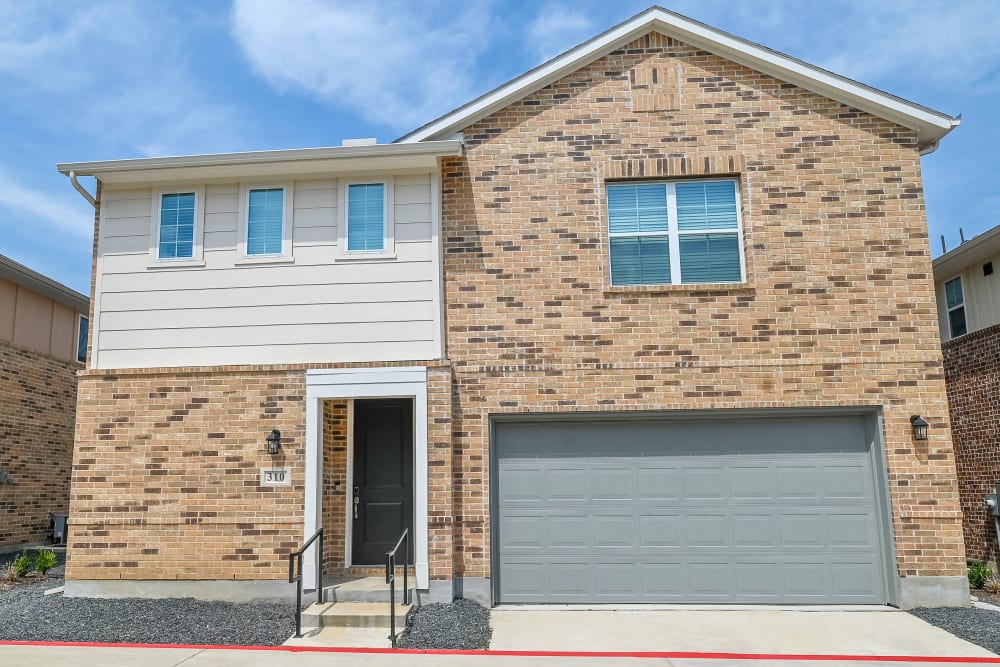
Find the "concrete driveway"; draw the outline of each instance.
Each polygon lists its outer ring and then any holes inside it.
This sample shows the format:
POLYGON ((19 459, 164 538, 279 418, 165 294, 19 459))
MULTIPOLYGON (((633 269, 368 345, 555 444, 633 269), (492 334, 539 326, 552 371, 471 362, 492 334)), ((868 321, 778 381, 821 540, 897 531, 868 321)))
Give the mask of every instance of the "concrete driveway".
POLYGON ((492 650, 609 651, 710 652, 736 653, 990 657, 991 652, 956 637, 905 612, 879 607, 845 611, 740 609, 708 610, 673 609, 667 610, 590 610, 501 607, 492 611, 492 650))

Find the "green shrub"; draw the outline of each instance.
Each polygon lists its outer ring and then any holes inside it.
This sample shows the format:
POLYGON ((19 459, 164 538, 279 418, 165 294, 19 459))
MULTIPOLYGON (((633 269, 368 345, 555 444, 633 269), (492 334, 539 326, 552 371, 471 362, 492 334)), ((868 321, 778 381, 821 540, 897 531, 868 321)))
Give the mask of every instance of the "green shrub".
POLYGON ((14 560, 12 566, 14 570, 16 577, 21 578, 31 571, 33 565, 32 560, 27 551, 22 551, 14 560))
POLYGON ((992 577, 992 573, 987 563, 979 561, 970 561, 968 567, 968 577, 971 589, 981 589, 986 582, 992 577))
POLYGON ((52 550, 42 549, 38 551, 34 566, 37 571, 44 574, 51 569, 57 564, 57 559, 56 555, 52 550))

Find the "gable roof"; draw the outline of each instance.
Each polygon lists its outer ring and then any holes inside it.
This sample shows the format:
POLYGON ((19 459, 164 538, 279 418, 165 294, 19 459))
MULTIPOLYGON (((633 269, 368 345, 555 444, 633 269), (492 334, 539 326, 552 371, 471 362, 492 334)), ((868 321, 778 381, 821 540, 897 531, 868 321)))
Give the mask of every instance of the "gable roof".
POLYGON ((652 31, 660 33, 813 92, 916 131, 921 151, 925 153, 933 151, 940 139, 960 123, 960 117, 953 117, 860 83, 654 5, 622 23, 396 140, 399 144, 451 138, 462 129, 652 31))

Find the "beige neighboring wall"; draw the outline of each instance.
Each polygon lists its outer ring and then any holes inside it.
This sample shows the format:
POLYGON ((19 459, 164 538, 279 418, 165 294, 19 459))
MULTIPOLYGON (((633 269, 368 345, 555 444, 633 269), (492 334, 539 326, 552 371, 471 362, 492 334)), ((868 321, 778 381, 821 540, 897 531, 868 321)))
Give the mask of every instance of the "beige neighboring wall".
POLYGON ((31 351, 69 361, 77 361, 77 338, 79 330, 79 317, 88 315, 89 303, 87 297, 72 290, 0 255, 0 340, 31 351))
POLYGON ((978 331, 1000 323, 1000 224, 951 250, 934 261, 934 273, 940 331, 942 340, 946 341, 952 338, 950 329, 944 284, 957 277, 961 278, 965 307, 967 333, 978 331), (993 271, 987 274, 989 267, 993 271))

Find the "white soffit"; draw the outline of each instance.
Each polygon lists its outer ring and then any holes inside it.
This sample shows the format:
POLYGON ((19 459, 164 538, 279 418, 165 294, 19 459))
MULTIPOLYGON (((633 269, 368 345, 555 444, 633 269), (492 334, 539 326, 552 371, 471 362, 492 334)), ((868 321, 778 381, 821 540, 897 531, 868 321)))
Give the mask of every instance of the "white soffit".
POLYGON ((499 87, 398 139, 401 144, 451 137, 469 125, 548 85, 651 31, 655 31, 755 70, 916 131, 921 149, 932 149, 941 138, 960 123, 960 119, 925 107, 868 86, 659 7, 654 6, 590 40, 579 45, 499 87))

